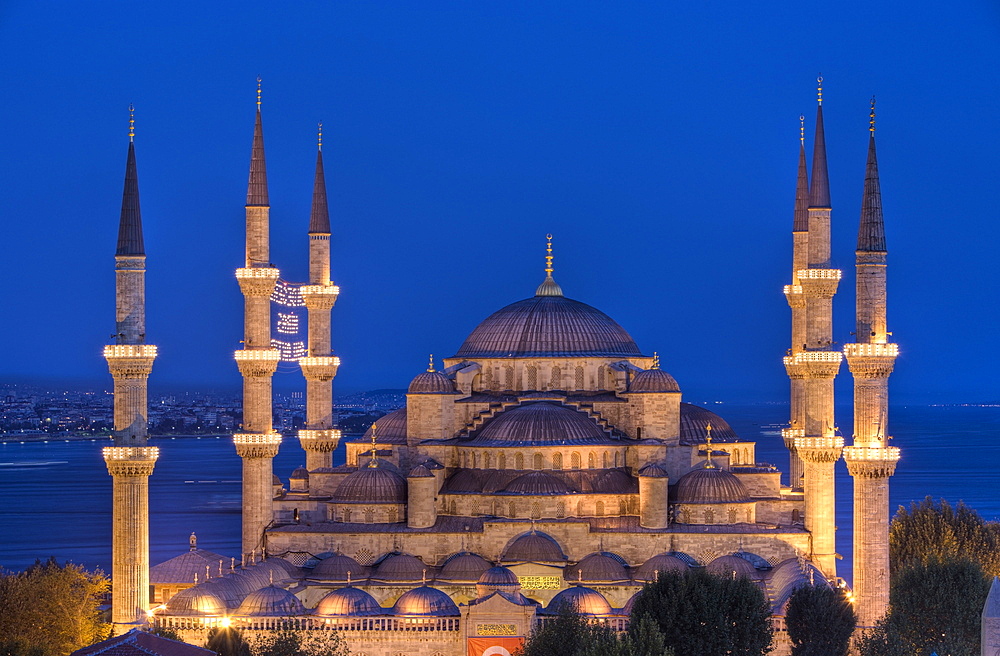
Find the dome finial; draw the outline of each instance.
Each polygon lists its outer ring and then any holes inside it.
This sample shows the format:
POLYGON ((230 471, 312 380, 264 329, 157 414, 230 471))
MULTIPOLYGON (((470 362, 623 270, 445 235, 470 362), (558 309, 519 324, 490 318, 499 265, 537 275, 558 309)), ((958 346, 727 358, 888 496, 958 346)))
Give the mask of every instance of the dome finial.
POLYGON ((433 354, 429 354, 429 365, 427 371, 429 373, 435 373, 434 364, 434 358, 433 354))
POLYGON ((352 573, 350 569, 347 572, 347 576, 346 583, 347 587, 350 587, 352 583, 351 578, 352 573))
POLYGON ((657 370, 660 368, 660 360, 657 352, 654 351, 652 364, 650 369, 657 370))
POLYGON ((197 551, 197 539, 196 535, 193 531, 189 538, 190 551, 197 551))
POLYGON ((374 422, 371 427, 372 434, 371 441, 371 459, 369 463, 368 462, 368 467, 373 468, 378 468, 377 457, 377 447, 376 449, 377 438, 376 434, 377 426, 374 422))
POLYGON ((262 79, 259 75, 257 78, 257 98, 256 102, 258 111, 260 111, 261 101, 262 85, 261 87, 262 79))
POLYGON ((131 102, 129 105, 129 111, 130 115, 129 122, 129 135, 130 143, 134 142, 134 122, 135 124, 134 115, 134 106, 131 102))
POLYGON ((712 428, 711 422, 706 425, 706 459, 705 468, 708 469, 715 468, 712 459, 712 438, 711 434, 712 428))
POLYGON ((423 567, 422 572, 422 586, 426 586, 427 584, 427 569, 423 567))
POLYGON ((874 95, 873 95, 870 102, 871 103, 870 114, 870 127, 869 129, 871 134, 874 135, 875 129, 875 106, 876 100, 874 95))
POLYGON ((546 253, 546 263, 545 270, 546 276, 543 282, 536 290, 536 296, 563 296, 562 288, 554 281, 553 274, 554 269, 553 265, 552 244, 553 235, 550 233, 546 235, 547 242, 546 253))
POLYGON ((821 75, 817 77, 817 94, 818 104, 821 105, 823 101, 822 92, 823 77, 821 75))

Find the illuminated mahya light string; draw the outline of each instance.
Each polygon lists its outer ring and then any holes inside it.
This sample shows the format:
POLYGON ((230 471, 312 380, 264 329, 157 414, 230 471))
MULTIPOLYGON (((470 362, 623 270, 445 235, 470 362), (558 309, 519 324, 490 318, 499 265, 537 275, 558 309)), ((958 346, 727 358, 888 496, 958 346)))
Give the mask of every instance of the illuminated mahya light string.
MULTIPOLYGON (((274 307, 271 346, 279 351, 281 362, 296 362, 307 354, 304 333, 305 322, 302 309, 306 307, 300 291, 301 284, 280 280, 276 284, 270 299, 274 307)), ((290 368, 282 371, 291 371, 294 369, 290 368)))

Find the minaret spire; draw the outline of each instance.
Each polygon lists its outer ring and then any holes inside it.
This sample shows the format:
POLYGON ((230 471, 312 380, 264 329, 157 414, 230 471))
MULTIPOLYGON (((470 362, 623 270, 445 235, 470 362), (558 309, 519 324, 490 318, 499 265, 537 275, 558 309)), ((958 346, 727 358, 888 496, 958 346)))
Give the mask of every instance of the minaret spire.
POLYGON ((330 227, 322 149, 322 125, 321 121, 318 125, 318 146, 309 230, 310 235, 315 234, 330 234, 330 227))
POLYGON ((808 223, 809 193, 809 184, 806 163, 806 155, 804 143, 804 115, 800 115, 800 146, 796 190, 793 218, 793 232, 807 232, 809 228, 808 223))
POLYGON ((870 132, 862 206, 858 237, 857 250, 868 252, 885 251, 886 247, 875 141, 875 100, 874 95, 871 100, 871 105, 869 127, 870 132))
POLYGON ((829 186, 822 105, 822 87, 823 79, 820 75, 817 79, 817 92, 818 100, 813 157, 812 176, 809 198, 809 207, 818 208, 827 208, 831 206, 829 186))
POLYGON ((560 286, 554 280, 552 275, 554 271, 553 265, 552 244, 553 235, 551 233, 546 235, 547 242, 546 255, 545 259, 546 263, 545 270, 546 276, 543 282, 536 290, 536 296, 563 296, 563 292, 560 286))
POLYGON ((134 145, 134 106, 130 104, 129 109, 130 114, 129 123, 129 139, 123 195, 117 243, 116 256, 140 256, 144 254, 144 247, 142 229, 138 182, 134 145))
POLYGON ((269 206, 263 133, 261 111, 261 78, 257 77, 257 107, 252 148, 246 206, 269 206))

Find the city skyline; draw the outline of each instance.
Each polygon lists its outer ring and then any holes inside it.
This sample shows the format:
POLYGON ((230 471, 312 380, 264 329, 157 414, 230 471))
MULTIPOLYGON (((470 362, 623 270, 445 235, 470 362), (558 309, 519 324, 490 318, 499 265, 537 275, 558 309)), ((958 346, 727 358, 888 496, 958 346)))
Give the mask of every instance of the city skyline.
MULTIPOLYGON (((788 342, 785 298, 800 113, 806 116, 807 148, 815 109, 815 75, 822 72, 830 161, 835 264, 846 273, 835 307, 835 341, 852 342, 853 274, 850 270, 863 184, 869 96, 878 96, 879 154, 892 269, 890 328, 902 349, 893 383, 894 400, 992 401, 996 355, 955 328, 994 323, 997 310, 974 298, 998 234, 984 197, 997 170, 997 134, 984 128, 997 91, 974 78, 975 64, 996 54, 997 10, 970 2, 945 15, 926 3, 903 15, 865 6, 710 16, 693 8, 580 9, 570 17, 549 5, 514 12, 440 4, 423 11, 320 7, 311 14, 267 15, 272 24, 256 44, 246 38, 263 9, 229 17, 232 29, 208 34, 216 9, 181 6, 182 26, 151 10, 133 17, 102 8, 82 19, 72 7, 52 18, 43 8, 12 6, 0 20, 1 50, 12 63, 13 99, 0 113, 12 136, 2 161, 11 190, 7 264, 32 275, 11 287, 7 304, 21 320, 7 323, 8 344, 60 343, 59 350, 12 349, 0 367, 5 378, 55 376, 107 381, 100 348, 111 331, 109 295, 129 103, 136 103, 136 149, 146 237, 150 341, 161 346, 152 385, 237 387, 240 295, 231 273, 241 262, 242 206, 257 74, 265 80, 263 106, 271 188, 273 260, 287 280, 304 281, 316 122, 323 120, 333 246, 333 279, 343 289, 333 320, 339 389, 398 388, 426 367, 427 352, 446 358, 497 303, 529 296, 542 275, 545 233, 554 233, 557 278, 568 296, 598 306, 619 320, 647 354, 657 351, 684 391, 783 400, 788 384, 778 362, 788 342), (298 41, 307 21, 330 25, 330 39, 298 41), (80 59, 71 70, 53 64, 73 51, 80 59), (804 25, 824 31, 823 43, 814 43, 804 25)), ((278 388, 305 386, 295 370, 275 379, 278 388)), ((839 401, 848 400, 850 378, 838 380, 839 401)))

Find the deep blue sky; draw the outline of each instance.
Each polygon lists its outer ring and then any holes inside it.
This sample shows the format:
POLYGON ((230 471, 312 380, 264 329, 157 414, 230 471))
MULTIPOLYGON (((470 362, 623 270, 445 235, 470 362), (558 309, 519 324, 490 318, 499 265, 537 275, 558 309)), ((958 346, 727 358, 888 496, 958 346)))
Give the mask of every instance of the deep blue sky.
MULTIPOLYGON (((138 163, 148 258, 148 335, 161 349, 152 380, 155 385, 238 385, 232 354, 242 335, 242 301, 232 271, 243 262, 244 204, 257 74, 264 78, 264 120, 272 213, 272 258, 290 280, 304 279, 316 122, 323 119, 333 238, 333 274, 343 291, 334 315, 340 390, 403 386, 425 366, 427 354, 451 355, 478 321, 501 306, 532 294, 542 275, 545 232, 556 234, 556 277, 570 297, 595 305, 617 319, 696 398, 786 398, 787 382, 779 360, 788 344, 788 310, 780 290, 788 278, 799 113, 814 127, 816 74, 824 75, 836 262, 846 273, 836 304, 836 339, 849 342, 853 316, 853 254, 863 179, 869 96, 878 95, 878 142, 890 255, 890 328, 903 349, 892 384, 896 400, 998 400, 997 212, 995 193, 1000 147, 995 117, 1000 98, 993 70, 1000 59, 1000 8, 991 1, 883 3, 449 2, 257 2, 83 3, 10 0, 0 5, 0 61, 4 62, 0 168, 4 189, 2 240, 7 279, 0 374, 4 379, 45 376, 111 381, 99 352, 113 328, 113 258, 126 150, 127 105, 136 103, 138 163)), ((285 374, 281 385, 300 385, 297 374, 285 374)))

